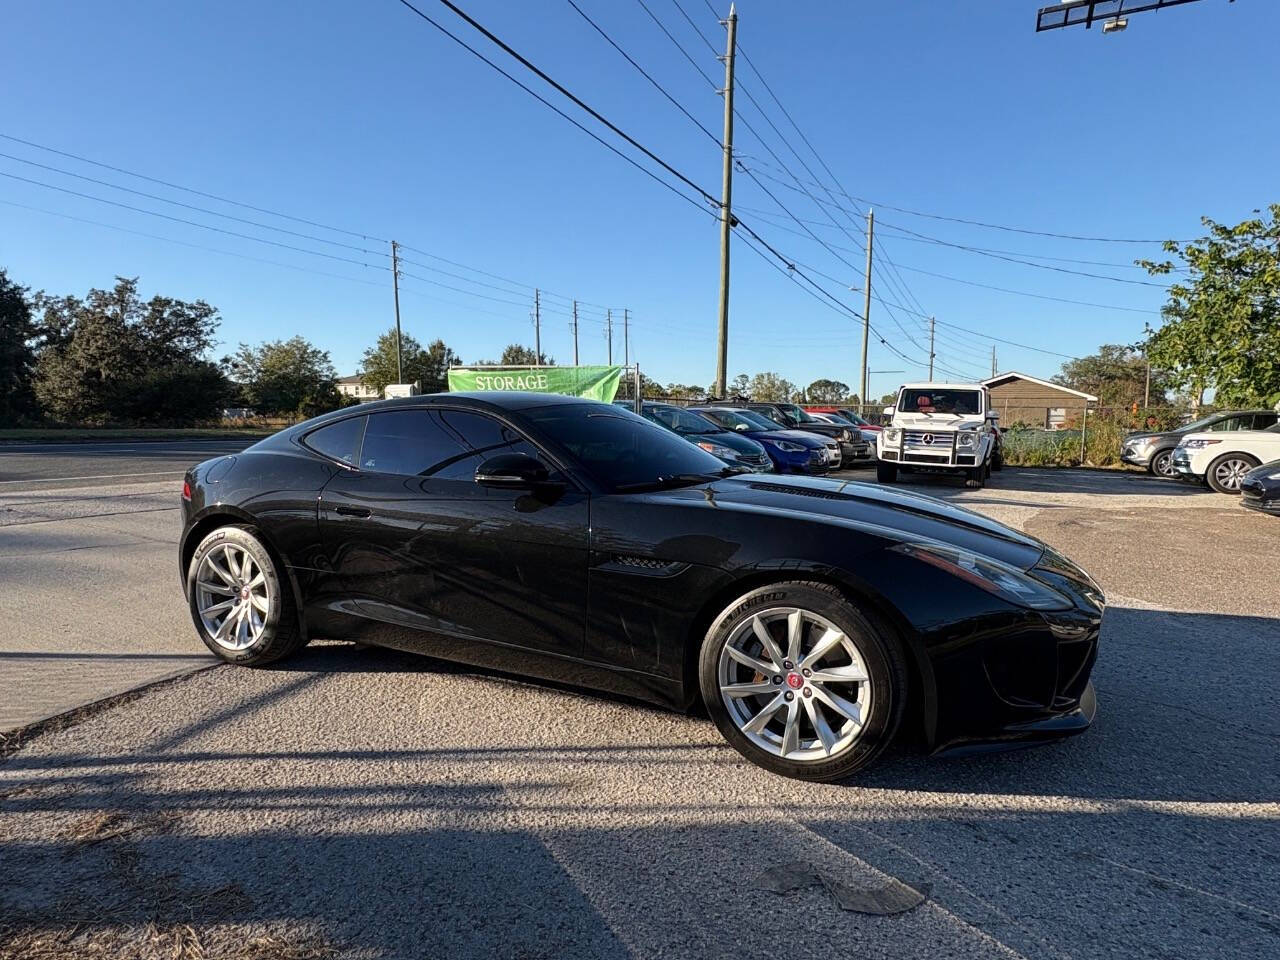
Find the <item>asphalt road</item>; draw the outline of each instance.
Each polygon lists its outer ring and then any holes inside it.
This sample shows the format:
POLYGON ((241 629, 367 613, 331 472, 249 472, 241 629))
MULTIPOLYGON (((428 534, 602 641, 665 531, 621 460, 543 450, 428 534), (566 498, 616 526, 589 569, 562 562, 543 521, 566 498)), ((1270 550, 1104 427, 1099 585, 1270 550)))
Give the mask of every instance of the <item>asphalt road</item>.
MULTIPOLYGON (((1280 593, 1273 578, 1278 523, 1213 494, 1145 478, 1080 471, 1004 471, 982 492, 941 482, 916 485, 1044 537, 1094 572, 1110 597, 1096 679, 1101 711, 1090 732, 1055 747, 967 758, 926 759, 901 746, 854 785, 809 785, 779 778, 740 761, 705 719, 341 643, 319 643, 276 670, 219 668, 193 675, 34 740, 0 764, 0 928, 36 930, 67 957, 100 945, 104 956, 124 956, 122 943, 192 933, 212 957, 269 936, 297 951, 332 946, 342 957, 777 957, 1271 958, 1280 953, 1280 593), (878 888, 892 877, 931 889, 925 905, 892 918, 843 911, 822 884, 779 894, 760 889, 761 874, 797 862, 832 887, 878 888)), ((163 620, 126 614, 99 633, 135 633, 141 643, 195 644, 174 584, 171 536, 158 550, 160 580, 149 580, 149 560, 136 564, 163 620)), ((58 585, 80 561, 35 573, 26 585, 42 603, 0 607, 0 636, 63 607, 110 608, 93 574, 58 585)), ((88 540, 93 519, 46 525, 88 540)), ((159 535, 128 516, 114 535, 159 535)), ((112 568, 103 582, 123 587, 131 572, 112 568)), ((82 628, 50 629, 45 643, 82 628)))
POLYGON ((181 476, 192 463, 244 448, 244 441, 187 441, 179 442, 22 445, 0 445, 0 690, 0 732, 214 661, 202 647, 194 644, 179 588, 173 548, 179 531, 179 489, 181 476))
POLYGON ((192 464, 217 455, 237 452, 250 444, 242 440, 188 441, 105 443, 11 444, 0 445, 0 494, 18 491, 55 489, 64 486, 111 486, 166 476, 177 478, 192 464))

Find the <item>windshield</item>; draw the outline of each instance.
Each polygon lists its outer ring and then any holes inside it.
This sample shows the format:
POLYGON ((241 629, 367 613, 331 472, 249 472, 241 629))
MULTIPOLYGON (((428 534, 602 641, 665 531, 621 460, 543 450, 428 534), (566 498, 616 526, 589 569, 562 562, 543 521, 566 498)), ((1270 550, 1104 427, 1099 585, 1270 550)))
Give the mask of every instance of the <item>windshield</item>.
POLYGON ((683 408, 674 406, 655 406, 646 409, 646 415, 682 435, 701 434, 712 434, 724 431, 704 418, 683 408))
POLYGON ((780 423, 757 411, 751 410, 735 410, 734 413, 751 423, 755 429, 772 431, 790 429, 785 425, 780 423))
POLYGON ((1221 419, 1221 415, 1214 414, 1188 424, 1178 429, 1187 432, 1194 432, 1206 429, 1221 419))
POLYGON ((725 409, 703 409, 696 412, 720 427, 735 431, 740 427, 750 430, 758 429, 758 425, 749 421, 737 412, 725 409))
POLYGON ((870 426, 869 422, 854 412, 847 410, 840 410, 836 412, 848 421, 859 426, 870 426))
POLYGON ((981 392, 974 390, 920 388, 920 389, 903 389, 896 410, 905 414, 978 415, 981 411, 981 392))
POLYGON ((639 489, 641 485, 661 486, 676 478, 691 483, 722 476, 725 468, 723 462, 669 431, 628 411, 592 403, 547 405, 525 411, 524 416, 552 441, 562 447, 599 483, 608 490, 639 489))
POLYGON ((798 405, 794 404, 778 404, 779 408, 798 422, 803 423, 812 423, 825 422, 815 417, 798 405))

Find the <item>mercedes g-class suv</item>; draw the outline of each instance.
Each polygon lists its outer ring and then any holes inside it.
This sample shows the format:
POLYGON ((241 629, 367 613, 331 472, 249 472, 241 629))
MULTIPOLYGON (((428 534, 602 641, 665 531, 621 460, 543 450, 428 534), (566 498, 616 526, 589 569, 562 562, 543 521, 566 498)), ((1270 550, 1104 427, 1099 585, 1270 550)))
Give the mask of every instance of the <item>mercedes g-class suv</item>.
POLYGON ((987 389, 979 384, 916 383, 901 386, 895 406, 885 408, 886 424, 877 437, 877 479, 883 483, 895 482, 900 470, 963 475, 968 488, 981 488, 992 470, 1000 470, 1003 464, 997 412, 992 409, 987 389))

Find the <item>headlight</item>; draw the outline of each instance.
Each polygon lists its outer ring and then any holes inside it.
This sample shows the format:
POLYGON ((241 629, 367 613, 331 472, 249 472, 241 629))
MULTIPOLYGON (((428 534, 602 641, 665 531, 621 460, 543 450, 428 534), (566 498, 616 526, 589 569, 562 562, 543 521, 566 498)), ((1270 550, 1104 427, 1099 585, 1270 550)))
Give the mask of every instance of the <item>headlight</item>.
POLYGON ((796 453, 805 451, 807 448, 800 444, 788 441, 779 440, 773 442, 776 447, 784 452, 796 453))
POLYGON ((1074 605, 1068 598, 1021 571, 999 561, 945 545, 901 543, 890 549, 930 564, 1015 605, 1040 610, 1069 610, 1074 605))
POLYGON ((1200 439, 1191 439, 1185 440, 1179 445, 1186 449, 1202 449, 1208 446, 1221 443, 1223 441, 1219 439, 1198 438, 1200 439))
POLYGON ((721 459, 736 459, 737 453, 730 448, 713 442, 702 441, 695 444, 701 449, 721 459))
POLYGON ((851 431, 847 429, 842 429, 839 434, 839 438, 841 441, 848 442, 852 440, 853 436, 851 431))
POLYGON ((971 432, 961 432, 958 436, 958 445, 961 447, 973 447, 976 441, 976 434, 971 432))
POLYGON ((892 445, 898 444, 901 432, 899 428, 885 428, 882 433, 887 444, 892 445))

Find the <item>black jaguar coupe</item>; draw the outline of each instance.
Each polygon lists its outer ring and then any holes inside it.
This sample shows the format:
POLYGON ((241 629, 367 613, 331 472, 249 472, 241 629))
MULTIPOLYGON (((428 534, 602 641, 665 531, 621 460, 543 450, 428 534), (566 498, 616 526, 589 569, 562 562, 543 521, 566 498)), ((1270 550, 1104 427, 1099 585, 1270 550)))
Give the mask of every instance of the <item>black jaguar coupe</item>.
POLYGON ((547 394, 485 393, 429 396, 363 404, 293 426, 236 454, 205 461, 184 477, 180 570, 195 626, 208 648, 230 663, 256 666, 292 655, 312 637, 349 639, 637 697, 685 710, 701 700, 725 738, 749 760, 778 773, 811 780, 838 780, 871 763, 906 722, 936 751, 1046 741, 1085 730, 1096 710, 1091 676, 1105 599, 1090 576, 1039 541, 969 511, 934 499, 859 482, 741 473, 669 431, 615 406, 547 394))

